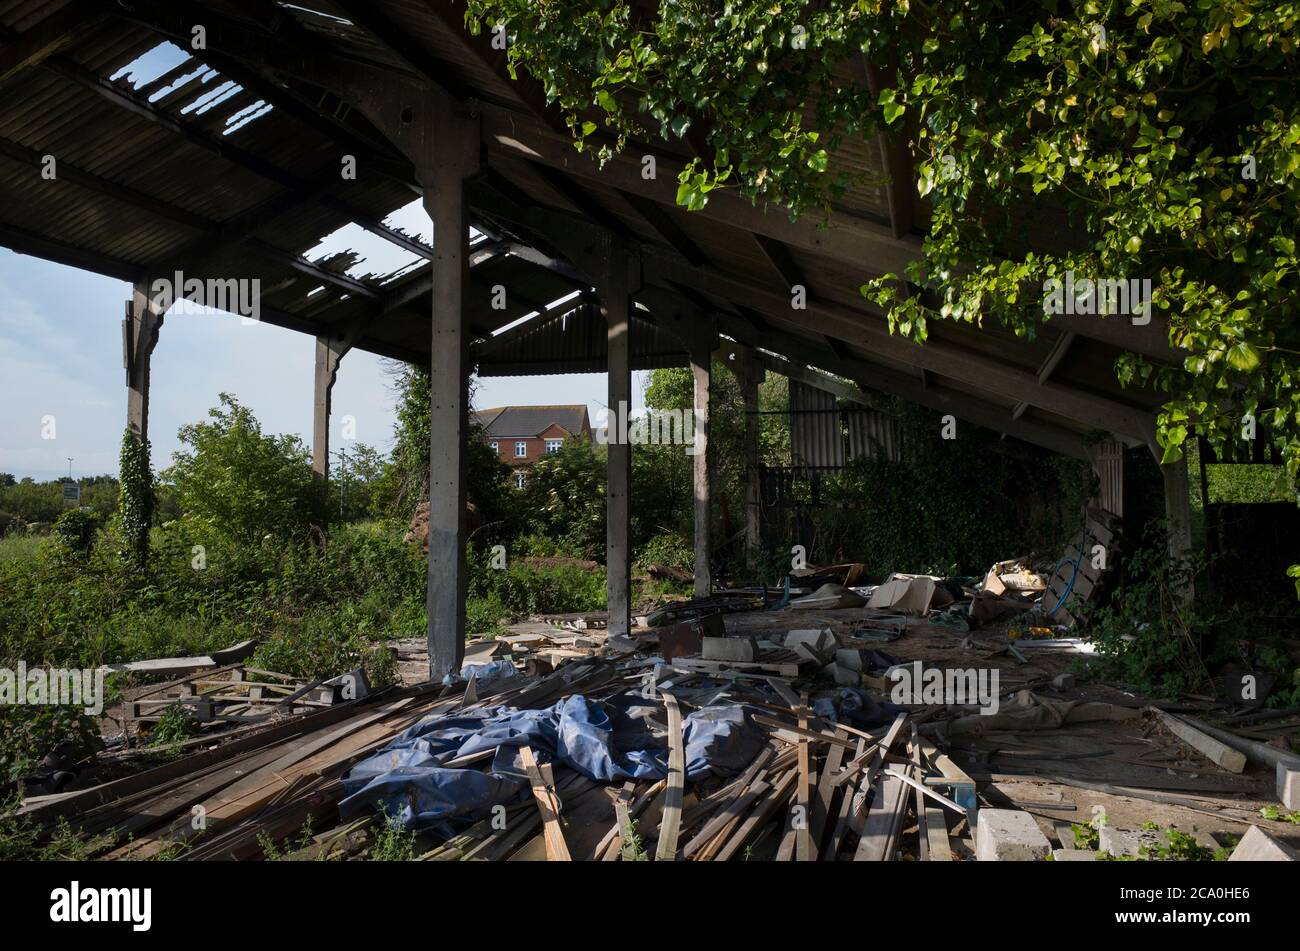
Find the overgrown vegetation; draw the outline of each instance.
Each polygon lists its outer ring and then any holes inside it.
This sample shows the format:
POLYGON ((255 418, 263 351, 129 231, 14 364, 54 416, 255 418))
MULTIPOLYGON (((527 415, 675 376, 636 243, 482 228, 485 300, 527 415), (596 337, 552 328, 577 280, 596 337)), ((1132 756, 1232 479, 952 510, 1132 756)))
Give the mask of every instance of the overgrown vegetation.
POLYGON ((1026 337, 1055 312, 1048 282, 1078 276, 1073 294, 1102 296, 1093 281, 1151 280, 1153 295, 1142 316, 1166 323, 1169 343, 1188 352, 1182 364, 1160 365, 1129 351, 1117 358, 1115 373, 1123 385, 1152 384, 1164 397, 1155 434, 1167 460, 1176 460, 1193 433, 1224 451, 1259 433, 1283 454, 1293 497, 1300 472, 1300 331, 1295 210, 1300 200, 1300 8, 1288 0, 1251 4, 1132 2, 1126 4, 958 2, 909 3, 740 0, 729 4, 566 0, 469 0, 465 21, 473 31, 508 23, 510 68, 532 74, 566 117, 576 145, 604 160, 647 134, 687 140, 695 156, 680 173, 677 203, 695 211, 723 189, 800 214, 825 211, 864 175, 840 145, 888 130, 917 152, 913 184, 930 205, 922 256, 902 274, 864 275, 863 294, 885 310, 893 332, 923 342, 933 321, 997 322, 1026 337), (1045 243, 1038 225, 1046 215, 1072 239, 1045 243), (878 70, 854 69, 861 58, 878 70))

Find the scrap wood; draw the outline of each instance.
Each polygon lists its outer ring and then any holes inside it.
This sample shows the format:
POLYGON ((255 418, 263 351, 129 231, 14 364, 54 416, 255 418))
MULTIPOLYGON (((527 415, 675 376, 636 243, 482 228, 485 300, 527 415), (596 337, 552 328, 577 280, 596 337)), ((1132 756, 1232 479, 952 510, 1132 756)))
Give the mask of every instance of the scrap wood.
POLYGON ((564 835, 560 819, 560 802, 553 788, 553 784, 543 773, 536 760, 531 746, 526 743, 519 747, 520 758, 527 773, 542 819, 546 856, 549 861, 572 861, 564 835))
POLYGON ((759 828, 793 795, 798 776, 797 768, 786 769, 772 787, 760 796, 758 807, 747 817, 714 856, 714 861, 728 861, 746 844, 755 831, 759 828))
POLYGON ((889 768, 885 770, 885 774, 896 778, 916 790, 918 804, 920 804, 922 796, 928 797, 957 813, 964 816, 965 809, 953 801, 929 788, 906 773, 889 768))
POLYGON ((676 859, 682 810, 685 775, 684 739, 681 713, 676 697, 667 691, 662 693, 667 710, 669 751, 667 788, 655 856, 656 861, 672 861, 676 859))
POLYGON ((1155 714, 1162 724, 1181 741, 1222 768, 1234 773, 1243 773, 1247 760, 1244 754, 1196 728, 1175 715, 1150 706, 1149 711, 1155 714))
MULTIPOLYGON (((790 724, 773 717, 769 717, 759 714, 755 714, 751 717, 755 723, 789 733, 796 737, 791 741, 797 743, 799 738, 817 740, 850 749, 854 748, 854 743, 833 734, 809 729, 805 726, 790 724)), ((801 724, 807 722, 807 716, 800 719, 801 724)))
MULTIPOLYGON (((812 767, 810 746, 807 736, 803 735, 798 741, 797 750, 799 776, 795 799, 799 822, 795 822, 796 857, 797 861, 813 861, 816 857, 811 831, 812 821, 811 817, 813 786, 816 778, 812 767)), ((801 706, 799 710, 799 732, 804 735, 813 731, 807 730, 808 716, 807 701, 809 696, 805 693, 801 697, 801 706)))
POLYGON ((872 803, 863 826, 854 861, 888 861, 893 859, 894 847, 906 807, 906 785, 895 776, 886 774, 876 785, 872 803))
MULTIPOLYGON (((391 738, 394 727, 381 721, 398 713, 413 700, 405 698, 382 710, 354 718, 336 730, 287 752, 274 748, 270 751, 276 757, 247 774, 237 766, 213 777, 198 788, 183 789, 141 817, 131 816, 125 824, 136 830, 146 829, 158 821, 196 804, 203 805, 205 827, 239 820, 266 804, 276 793, 300 775, 318 769, 331 768, 339 772, 353 761, 384 744, 391 738), (143 818, 138 825, 129 820, 143 818)), ((202 830, 195 829, 188 813, 164 828, 120 847, 110 857, 148 858, 160 852, 168 845, 192 839, 202 830)))
MULTIPOLYGON (((824 846, 820 857, 824 860, 833 860, 838 853, 844 835, 847 830, 850 812, 852 807, 853 795, 847 792, 841 795, 841 802, 838 816, 829 839, 824 846)), ((874 753, 874 749, 868 750, 865 740, 859 739, 856 750, 855 763, 864 762, 874 753)), ((833 781, 833 785, 839 786, 841 777, 854 774, 856 770, 851 764, 833 781)))
MULTIPOLYGON (((914 791, 914 810, 917 818, 918 840, 918 858, 923 861, 930 861, 927 805, 923 795, 923 788, 918 784, 914 791)), ((924 774, 924 765, 919 743, 919 735, 915 724, 912 724, 909 748, 915 775, 920 776, 924 774)))

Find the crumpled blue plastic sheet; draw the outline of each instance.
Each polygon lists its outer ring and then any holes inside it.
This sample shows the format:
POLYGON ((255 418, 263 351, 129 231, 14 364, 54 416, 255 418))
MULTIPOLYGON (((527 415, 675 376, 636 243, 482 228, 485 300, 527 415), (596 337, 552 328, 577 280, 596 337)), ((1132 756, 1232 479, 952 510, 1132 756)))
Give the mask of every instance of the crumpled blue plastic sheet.
POLYGON ((813 713, 832 723, 845 722, 862 730, 891 723, 904 708, 887 701, 877 700, 861 688, 843 687, 836 696, 819 698, 812 703, 813 713))
MULTIPOLYGON (((663 722, 663 707, 659 701, 624 695, 600 703, 575 694, 541 710, 495 707, 474 715, 438 716, 413 725, 381 751, 355 765, 341 780, 347 795, 338 808, 344 820, 369 807, 385 813, 402 828, 428 830, 446 838, 489 815, 493 806, 511 804, 532 793, 517 756, 518 747, 530 745, 540 762, 557 761, 598 782, 664 778, 667 774, 668 745, 665 737, 653 734, 645 719, 648 714, 663 722), (497 751, 488 770, 445 768, 447 761, 490 750, 497 751)), ((696 781, 712 775, 731 776, 746 768, 767 741, 766 733, 751 720, 757 708, 735 704, 719 704, 693 711, 683 721, 686 778, 696 781)))

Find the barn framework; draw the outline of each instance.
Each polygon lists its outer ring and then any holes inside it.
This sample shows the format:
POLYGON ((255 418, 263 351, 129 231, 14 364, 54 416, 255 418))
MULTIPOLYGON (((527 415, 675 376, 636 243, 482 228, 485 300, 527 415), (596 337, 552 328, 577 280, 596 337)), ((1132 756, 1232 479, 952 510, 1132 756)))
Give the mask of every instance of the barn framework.
MULTIPOLYGON (((316 0, 300 5, 257 0, 140 0, 118 5, 87 0, 2 0, 0 12, 0 245, 132 283, 124 327, 129 426, 140 440, 148 436, 150 360, 166 317, 154 283, 178 273, 201 282, 258 280, 260 320, 315 337, 313 456, 318 476, 327 478, 330 394, 345 354, 354 348, 430 367, 432 430, 428 612, 431 677, 460 669, 466 583, 464 451, 469 375, 606 371, 609 406, 630 405, 632 370, 689 363, 694 370, 696 411, 707 420, 711 356, 722 347, 752 410, 761 373, 770 369, 836 393, 850 380, 859 392, 892 395, 1000 434, 1094 463, 1112 510, 1121 495, 1124 447, 1155 446, 1156 392, 1119 386, 1111 368, 1123 349, 1166 363, 1182 363, 1158 314, 1142 326, 1117 318, 1057 315, 1031 341, 1000 330, 936 322, 924 347, 890 334, 884 317, 857 292, 864 279, 901 270, 919 255, 928 212, 914 194, 909 152, 892 136, 846 142, 835 157, 865 173, 824 222, 753 206, 734 194, 715 193, 704 209, 688 213, 675 203, 677 173, 696 153, 695 139, 637 141, 602 167, 574 150, 567 126, 534 80, 511 77, 491 34, 467 31, 462 0, 316 0), (323 237, 352 223, 410 254, 412 263, 393 274, 354 276, 349 254, 311 260, 305 255, 323 237), (177 66, 138 86, 127 68, 164 42, 188 54, 177 66), (384 223, 388 215, 419 197, 433 224, 432 245, 384 223), (791 308, 796 285, 806 290, 806 307, 791 308)), ((608 451, 608 596, 611 634, 630 625, 629 444, 608 451)), ((1190 546, 1186 467, 1163 465, 1172 546, 1190 546)), ((708 591, 708 518, 696 517, 696 591, 708 591)), ((704 453, 696 456, 695 511, 709 511, 704 453)), ((757 501, 752 464, 747 539, 757 543, 757 501)), ((854 63, 871 85, 881 82, 875 63, 854 63)))

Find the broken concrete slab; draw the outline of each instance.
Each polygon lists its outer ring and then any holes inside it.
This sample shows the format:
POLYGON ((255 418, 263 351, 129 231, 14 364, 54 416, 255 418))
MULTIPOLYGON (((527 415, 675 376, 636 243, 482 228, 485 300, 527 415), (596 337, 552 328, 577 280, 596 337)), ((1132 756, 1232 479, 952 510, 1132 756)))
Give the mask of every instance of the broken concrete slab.
POLYGON ((1300 861, 1300 853, 1253 824, 1243 836, 1227 861, 1300 861))
POLYGON ((936 586, 935 579, 923 576, 903 576, 895 575, 873 591, 867 607, 877 609, 895 609, 915 615, 923 615, 930 609, 936 586))
POLYGON ((1280 761, 1277 765, 1276 778, 1276 785, 1278 800, 1290 811, 1300 811, 1300 769, 1291 768, 1280 761))
POLYGON ((1051 854, 1054 861, 1085 861, 1090 862, 1097 861, 1097 853, 1087 849, 1065 848, 1053 850, 1051 854))
POLYGON ((976 858, 982 861, 1031 861, 1045 859, 1052 851, 1051 844, 1030 814, 1021 810, 983 809, 979 813, 976 835, 976 858))
POLYGON ((839 686, 860 686, 862 682, 862 672, 836 662, 824 666, 821 670, 822 675, 829 678, 839 686))
POLYGON ((1155 847, 1160 844, 1160 836, 1152 830, 1125 830, 1104 824, 1099 830, 1098 843, 1099 851, 1118 857, 1123 856, 1139 857, 1142 849, 1155 847))
POLYGON ((838 642, 833 633, 828 629, 803 629, 791 630, 786 634, 783 644, 787 649, 794 650, 800 645, 804 645, 816 653, 827 653, 838 648, 838 642))

